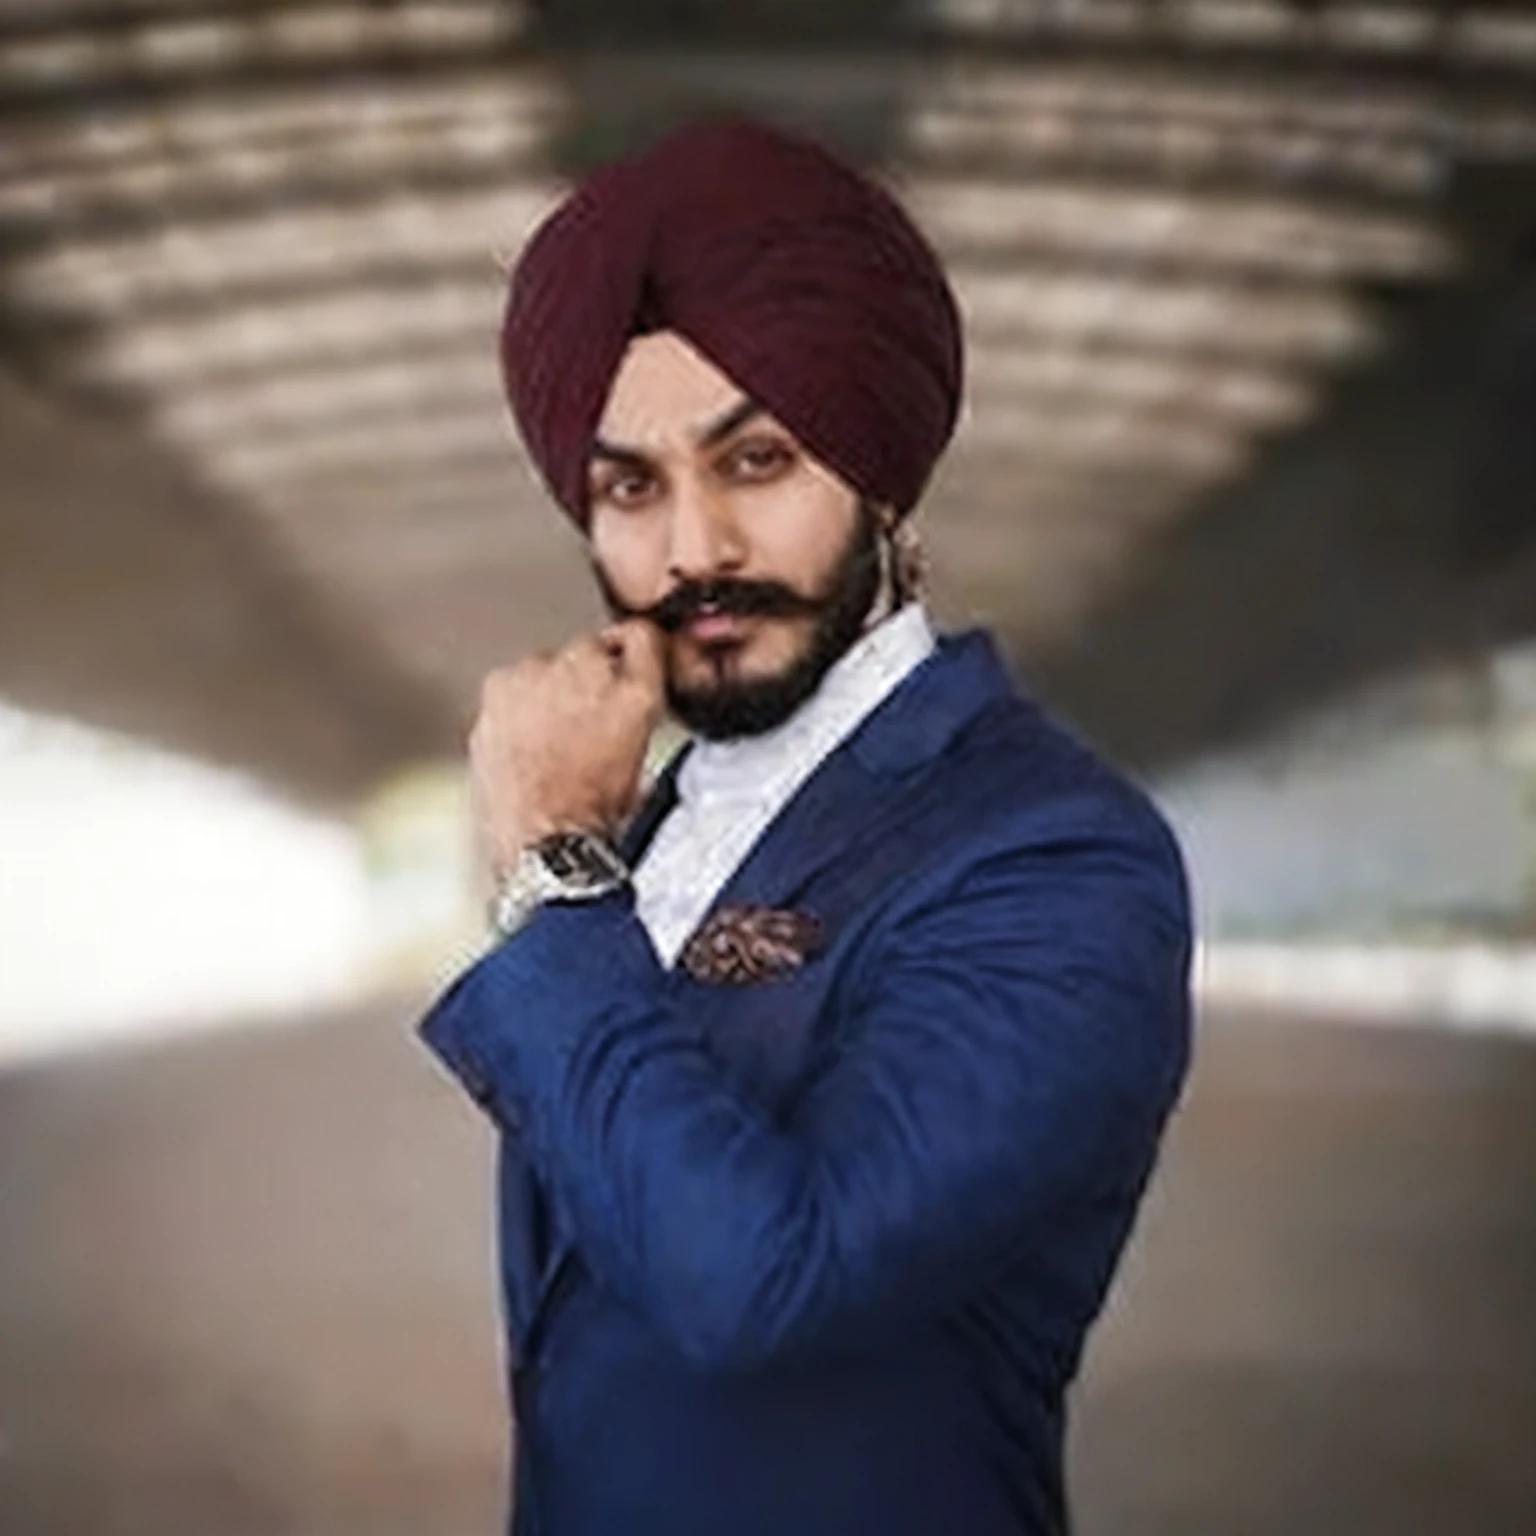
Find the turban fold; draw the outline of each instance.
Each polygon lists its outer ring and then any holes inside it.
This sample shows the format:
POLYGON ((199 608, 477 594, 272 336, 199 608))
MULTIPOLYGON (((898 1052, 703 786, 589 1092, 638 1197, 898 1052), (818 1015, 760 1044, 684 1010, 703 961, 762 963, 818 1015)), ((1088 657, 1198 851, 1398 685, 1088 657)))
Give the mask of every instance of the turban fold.
POLYGON ((604 166, 576 188, 535 233, 513 273, 501 341, 503 377, 520 433, 555 497, 582 527, 587 523, 587 467, 597 427, 625 348, 636 335, 667 329, 679 333, 861 495, 905 513, 915 504, 954 428, 961 391, 962 348, 958 307, 935 254, 893 196, 816 145, 743 119, 695 123, 636 156, 604 166))

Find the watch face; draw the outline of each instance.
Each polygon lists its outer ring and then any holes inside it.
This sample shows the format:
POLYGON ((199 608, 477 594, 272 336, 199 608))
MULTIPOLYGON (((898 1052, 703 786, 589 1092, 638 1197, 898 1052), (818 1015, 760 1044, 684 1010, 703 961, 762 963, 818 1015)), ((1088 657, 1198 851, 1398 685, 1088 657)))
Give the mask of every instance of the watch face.
POLYGON ((563 885, 578 887, 607 887, 623 881, 627 874, 621 862, 598 838, 586 832, 557 833, 538 844, 539 856, 549 874, 563 885))
POLYGON ((561 881, 583 880, 590 877, 594 870, 586 839, 581 833, 558 833, 539 844, 540 855, 548 871, 561 881))

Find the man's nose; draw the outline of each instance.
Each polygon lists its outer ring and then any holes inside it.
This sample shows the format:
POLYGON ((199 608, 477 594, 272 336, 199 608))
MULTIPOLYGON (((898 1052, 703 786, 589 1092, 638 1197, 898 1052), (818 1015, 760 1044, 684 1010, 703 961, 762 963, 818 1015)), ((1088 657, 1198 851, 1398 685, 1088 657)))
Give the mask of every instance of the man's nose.
POLYGON ((672 512, 669 572, 673 580, 705 580, 740 569, 745 559, 745 547, 729 496, 695 476, 682 476, 676 483, 672 512))

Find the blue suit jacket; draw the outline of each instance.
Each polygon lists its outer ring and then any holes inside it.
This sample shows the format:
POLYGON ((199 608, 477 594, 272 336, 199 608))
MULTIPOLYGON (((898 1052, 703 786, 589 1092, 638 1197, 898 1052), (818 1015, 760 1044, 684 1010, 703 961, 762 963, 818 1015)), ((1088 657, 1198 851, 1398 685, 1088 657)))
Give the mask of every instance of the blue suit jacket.
MULTIPOLYGON (((1181 861, 1165 824, 1143 796, 1016 693, 988 638, 977 633, 946 640, 810 779, 763 837, 720 897, 814 913, 827 935, 823 952, 785 980, 711 985, 660 965, 628 895, 547 910, 459 978, 424 1022, 425 1040, 502 1127, 501 1246, 511 1385, 519 1431, 513 1529, 521 1536, 1014 1536, 1063 1530, 1063 1396, 1123 1245, 1187 1064, 1189 919, 1181 861)), ((666 783, 630 842, 640 846, 668 806, 666 783)))

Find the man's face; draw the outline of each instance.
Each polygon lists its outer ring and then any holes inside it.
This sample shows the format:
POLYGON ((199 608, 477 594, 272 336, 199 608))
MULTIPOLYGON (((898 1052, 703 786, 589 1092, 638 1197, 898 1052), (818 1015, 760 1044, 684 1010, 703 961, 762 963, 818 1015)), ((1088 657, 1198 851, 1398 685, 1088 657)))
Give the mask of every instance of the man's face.
POLYGON ((664 630, 669 704, 685 725, 707 737, 725 738, 767 731, 795 712, 860 632, 879 587, 879 553, 875 518, 849 486, 806 452, 786 429, 748 399, 734 383, 673 332, 638 337, 627 350, 610 391, 589 467, 592 557, 609 609, 618 616, 644 615, 664 630))

